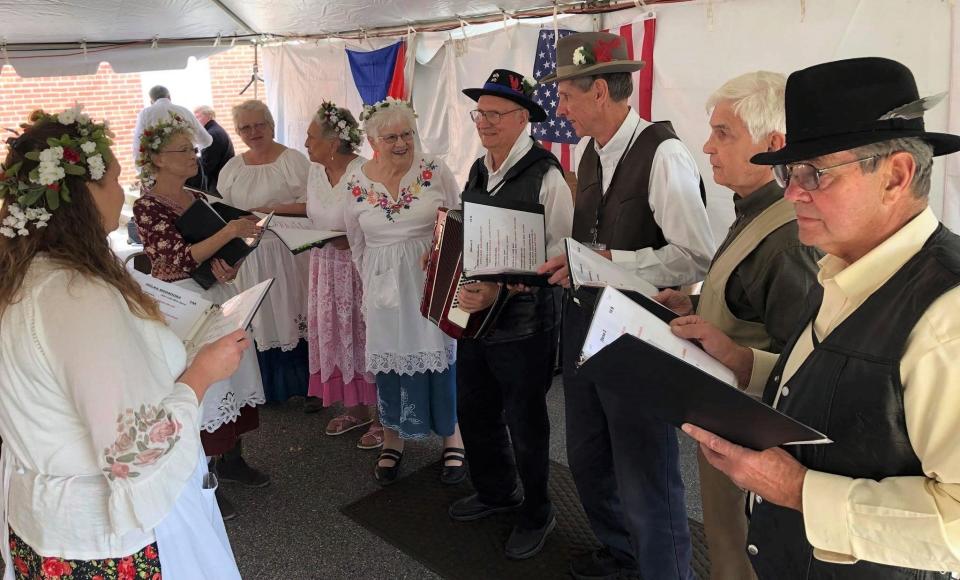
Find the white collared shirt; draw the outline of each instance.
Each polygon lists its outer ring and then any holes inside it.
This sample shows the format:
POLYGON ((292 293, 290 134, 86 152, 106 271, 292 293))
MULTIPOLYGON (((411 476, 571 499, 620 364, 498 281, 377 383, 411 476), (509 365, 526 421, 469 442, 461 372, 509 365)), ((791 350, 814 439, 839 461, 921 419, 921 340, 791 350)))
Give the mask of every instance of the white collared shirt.
MULTIPOLYGON (((539 203, 544 204, 545 218, 545 232, 548 257, 564 253, 563 238, 570 236, 572 232, 573 212, 573 199, 570 189, 559 168, 551 167, 543 177, 539 195, 539 203)), ((491 195, 496 195, 496 190, 511 168, 532 149, 534 142, 528 133, 524 132, 518 137, 506 159, 495 172, 492 167, 492 157, 488 151, 484 158, 484 164, 488 173, 487 188, 491 195)))
MULTIPOLYGON (((717 247, 700 194, 699 184, 700 176, 693 156, 679 139, 668 139, 659 145, 654 155, 648 186, 649 203, 656 222, 663 232, 668 244, 660 249, 645 248, 634 251, 611 250, 612 260, 626 267, 632 268, 641 276, 658 287, 680 286, 701 281, 704 277, 717 247)), ((602 188, 606 194, 620 160, 642 131, 652 124, 644 120, 631 108, 619 129, 605 146, 600 147, 594 142, 603 173, 602 188)), ((583 149, 590 142, 590 138, 583 138, 578 146, 577 161, 582 158, 583 149)))

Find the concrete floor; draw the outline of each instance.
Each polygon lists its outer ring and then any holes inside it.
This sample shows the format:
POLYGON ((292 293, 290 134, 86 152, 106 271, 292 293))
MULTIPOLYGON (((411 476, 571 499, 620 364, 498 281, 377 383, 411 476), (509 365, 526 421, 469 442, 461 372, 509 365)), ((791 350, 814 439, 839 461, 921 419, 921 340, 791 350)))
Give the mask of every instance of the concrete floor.
MULTIPOLYGON (((371 534, 341 514, 339 508, 379 489, 372 474, 376 451, 360 451, 354 446, 361 433, 352 432, 339 437, 324 436, 323 427, 337 412, 333 408, 309 416, 302 412, 303 399, 294 399, 285 404, 273 404, 262 408, 260 429, 244 438, 245 453, 251 464, 270 473, 273 479, 269 487, 255 491, 224 483, 224 489, 241 513, 227 527, 242 576, 249 579, 434 579, 440 578, 397 549, 371 534)), ((694 445, 688 437, 681 435, 681 465, 687 488, 687 505, 691 518, 702 520, 694 445)), ((566 464, 562 386, 558 378, 548 396, 552 428, 550 453, 555 461, 566 464)), ((441 447, 439 438, 407 443, 403 462, 403 473, 410 473, 439 458, 441 447)))

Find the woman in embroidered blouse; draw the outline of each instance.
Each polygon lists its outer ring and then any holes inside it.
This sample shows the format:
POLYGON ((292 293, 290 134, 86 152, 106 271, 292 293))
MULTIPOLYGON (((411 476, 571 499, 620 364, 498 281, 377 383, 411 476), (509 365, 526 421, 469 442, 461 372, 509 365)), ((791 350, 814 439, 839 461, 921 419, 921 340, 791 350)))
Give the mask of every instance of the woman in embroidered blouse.
MULTIPOLYGON (((311 249, 310 283, 308 313, 310 372, 309 394, 326 407, 342 401, 346 412, 331 419, 325 430, 327 435, 338 436, 369 424, 369 428, 356 445, 362 449, 374 449, 382 446, 383 430, 379 423, 376 408, 376 385, 371 374, 365 372, 365 327, 361 310, 362 282, 355 266, 347 239, 343 237, 334 239, 322 247, 311 249)), ((322 230, 346 231, 342 208, 351 196, 346 188, 344 179, 368 160, 356 153, 361 141, 359 126, 350 111, 325 101, 309 124, 305 146, 313 163, 308 186, 307 212, 314 226, 322 230)))
MULTIPOLYGON (((214 260, 212 267, 219 283, 205 291, 189 277, 192 271, 232 239, 254 235, 258 229, 253 221, 244 219, 231 221, 214 236, 195 244, 187 244, 177 229, 175 220, 201 196, 184 188, 185 181, 197 173, 197 160, 194 148, 194 135, 191 128, 172 117, 146 120, 146 137, 141 140, 139 162, 144 193, 133 205, 134 220, 144 244, 145 251, 151 260, 151 275, 159 279, 176 283, 203 296, 210 301, 219 305, 236 294, 236 287, 230 284, 238 271, 221 260, 214 260)), ((259 427, 259 413, 256 406, 265 403, 263 385, 255 354, 252 348, 244 357, 239 371, 227 381, 220 382, 212 388, 202 408, 201 438, 206 455, 215 459, 212 467, 224 481, 236 481, 248 486, 261 487, 269 483, 269 477, 247 465, 242 455, 241 435, 259 427)), ((219 488, 216 494, 224 517, 229 520, 236 515, 236 509, 219 488)))
POLYGON ((374 158, 343 178, 353 201, 348 201, 344 213, 350 247, 363 280, 363 304, 366 322, 366 369, 375 375, 381 424, 385 427, 384 445, 375 469, 376 479, 385 486, 397 478, 405 439, 425 438, 433 431, 445 439, 443 482, 459 483, 466 475, 461 441, 456 423, 455 365, 456 343, 423 317, 419 309, 425 277, 418 261, 430 245, 437 208, 458 206, 459 186, 442 161, 422 152, 416 144, 414 111, 407 103, 390 99, 366 109, 362 118, 369 143, 374 150, 374 158))
MULTIPOLYGON (((243 291, 268 278, 275 280, 270 292, 264 300, 253 321, 253 334, 267 401, 284 401, 293 396, 307 395, 309 376, 307 340, 307 314, 309 267, 309 254, 304 253, 294 256, 273 232, 266 232, 256 250, 246 258, 237 276, 237 286, 243 291)), ((243 210, 305 215, 307 182, 310 163, 305 155, 274 141, 274 120, 268 108, 261 101, 247 101, 233 108, 233 118, 237 132, 249 150, 231 159, 220 173, 217 187, 225 203, 243 210)))
POLYGON ((165 324, 157 304, 144 293, 111 251, 105 237, 117 225, 124 198, 119 166, 111 152, 106 130, 75 109, 54 116, 35 112, 20 138, 12 139, 0 180, 0 220, 0 365, 0 434, 4 442, 0 456, 0 531, 7 578, 72 577, 76 578, 177 577, 240 578, 212 493, 199 440, 199 405, 209 386, 232 375, 250 341, 241 330, 201 349, 188 367, 183 344, 165 324))

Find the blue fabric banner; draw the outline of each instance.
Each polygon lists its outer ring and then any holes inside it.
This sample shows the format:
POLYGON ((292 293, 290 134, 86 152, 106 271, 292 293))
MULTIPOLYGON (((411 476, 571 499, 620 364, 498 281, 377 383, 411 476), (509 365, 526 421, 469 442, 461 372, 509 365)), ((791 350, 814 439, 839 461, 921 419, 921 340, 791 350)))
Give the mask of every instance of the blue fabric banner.
POLYGON ((362 52, 346 49, 353 79, 364 104, 371 105, 382 100, 387 96, 389 87, 393 78, 397 57, 401 42, 376 50, 367 52, 362 52))

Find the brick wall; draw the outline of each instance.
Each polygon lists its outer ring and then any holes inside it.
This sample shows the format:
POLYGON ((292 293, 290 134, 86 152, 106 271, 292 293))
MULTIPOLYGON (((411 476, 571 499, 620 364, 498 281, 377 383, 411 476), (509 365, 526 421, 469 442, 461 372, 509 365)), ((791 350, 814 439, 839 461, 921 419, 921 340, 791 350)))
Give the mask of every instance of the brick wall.
MULTIPOLYGON (((18 128, 33 110, 41 108, 49 112, 59 112, 73 105, 75 101, 83 104, 87 113, 97 120, 108 119, 116 137, 114 151, 122 165, 121 184, 132 185, 136 179, 131 143, 137 115, 143 106, 140 74, 115 74, 109 65, 103 62, 95 75, 25 78, 19 77, 11 66, 3 66, 0 70, 0 128, 18 128)), ((230 135, 238 154, 247 149, 235 134, 231 114, 232 106, 253 97, 253 86, 242 97, 238 93, 251 78, 253 61, 253 48, 249 46, 238 46, 209 58, 213 104, 218 120, 230 135)), ((6 156, 5 137, 13 135, 4 131, 0 146, 0 161, 6 156)), ((259 95, 261 100, 266 101, 265 86, 259 82, 259 95)))
MULTIPOLYGON (((96 74, 79 76, 20 78, 10 66, 4 66, 0 74, 0 127, 17 129, 33 110, 41 108, 48 112, 55 113, 70 107, 76 102, 83 103, 85 112, 96 120, 108 119, 117 139, 114 149, 123 169, 121 183, 132 183, 135 177, 131 142, 137 114, 142 107, 140 74, 117 74, 106 64, 101 64, 96 74)), ((6 131, 0 147, 0 155, 6 156, 6 137, 12 135, 6 131)))
MULTIPOLYGON (((250 80, 252 73, 254 50, 250 45, 238 46, 209 58, 212 94, 214 102, 210 104, 216 112, 217 120, 230 136, 237 154, 248 150, 235 131, 231 111, 232 107, 254 97, 254 85, 250 86, 242 96, 238 94, 250 80)), ((258 92, 259 100, 266 102, 266 89, 264 83, 258 82, 259 87, 258 92)))

